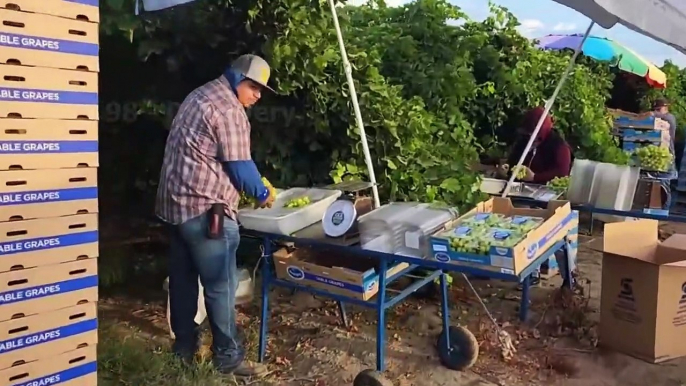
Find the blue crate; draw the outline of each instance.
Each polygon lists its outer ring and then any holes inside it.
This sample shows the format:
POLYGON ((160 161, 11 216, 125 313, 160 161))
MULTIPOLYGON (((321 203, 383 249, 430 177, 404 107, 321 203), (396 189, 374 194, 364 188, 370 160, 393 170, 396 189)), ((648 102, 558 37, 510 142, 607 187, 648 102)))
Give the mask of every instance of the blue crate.
POLYGON ((614 122, 615 126, 623 128, 636 128, 651 129, 655 129, 657 124, 656 122, 656 118, 651 116, 646 118, 640 119, 635 119, 627 117, 617 117, 614 122))
POLYGON ((621 130, 621 135, 624 141, 647 141, 654 142, 658 143, 662 141, 666 133, 662 130, 646 130, 626 129, 621 130))

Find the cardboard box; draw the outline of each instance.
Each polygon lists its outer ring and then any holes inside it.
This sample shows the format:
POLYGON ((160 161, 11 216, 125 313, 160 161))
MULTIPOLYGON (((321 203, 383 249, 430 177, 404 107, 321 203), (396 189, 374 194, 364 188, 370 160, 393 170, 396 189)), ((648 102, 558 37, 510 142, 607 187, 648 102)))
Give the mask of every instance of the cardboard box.
MULTIPOLYGON (((97 168, 72 168, 70 169, 59 169, 0 171, 0 222, 64 216, 80 214, 90 214, 98 212, 97 168)), ((4 236, 0 235, 0 243, 4 242, 4 236)), ((3 251, 0 247, 0 256, 3 251)))
POLYGON ((0 385, 13 386, 45 386, 58 384, 62 386, 97 386, 97 353, 96 346, 89 346, 76 350, 67 352, 54 357, 13 367, 0 371, 0 385))
POLYGON ((456 226, 463 219, 480 212, 497 213, 507 216, 519 215, 524 216, 540 217, 546 219, 542 224, 532 231, 519 243, 514 248, 496 247, 491 247, 488 255, 480 255, 457 252, 451 249, 448 238, 441 236, 442 230, 431 237, 433 259, 440 262, 473 267, 513 275, 518 275, 538 257, 567 235, 570 230, 578 227, 578 215, 572 211, 568 201, 549 201, 547 209, 515 208, 509 198, 494 197, 477 205, 475 209, 470 211, 452 223, 452 227, 456 226))
MULTIPOLYGON (((98 24, 59 17, 0 9, 0 48, 0 63, 79 70, 95 72, 99 72, 99 28, 98 24)), ((42 7, 43 1, 25 0, 34 3, 36 7, 42 7)))
POLYGON ((10 10, 58 16, 66 18, 97 23, 100 21, 99 8, 99 0, 43 0, 39 1, 31 0, 12 0, 12 2, 0 4, 0 7, 10 10))
POLYGON ((0 118, 41 118, 98 120, 98 74, 89 72, 8 65, 0 65, 0 118))
POLYGON ((47 266, 0 273, 0 321, 9 320, 78 305, 84 303, 97 302, 98 296, 97 258, 47 266))
POLYGON ((29 169, 47 169, 85 167, 98 167, 98 122, 87 120, 22 119, 0 119, 0 170, 29 169))
MULTIPOLYGON (((298 249, 290 253, 284 248, 276 251, 273 255, 277 278, 312 287, 336 294, 363 300, 370 300, 379 290, 379 276, 375 271, 374 266, 378 265, 378 260, 350 255, 343 255, 339 252, 315 251, 304 249, 298 249)), ((386 275, 387 279, 410 266, 406 262, 389 266, 386 275)))
POLYGON ((21 364, 56 356, 62 353, 83 347, 96 345, 98 340, 97 303, 86 303, 80 305, 46 313, 11 320, 0 323, 0 369, 4 369, 21 364))
POLYGON ((0 272, 18 269, 22 269, 97 257, 99 244, 98 239, 98 219, 96 214, 81 215, 32 220, 0 223, 0 272))
POLYGON ((605 346, 650 362, 661 362, 686 355, 686 235, 676 234, 661 243, 658 239, 658 222, 653 220, 640 220, 629 222, 610 223, 605 225, 604 238, 595 240, 590 246, 603 252, 601 294, 600 343, 605 346))

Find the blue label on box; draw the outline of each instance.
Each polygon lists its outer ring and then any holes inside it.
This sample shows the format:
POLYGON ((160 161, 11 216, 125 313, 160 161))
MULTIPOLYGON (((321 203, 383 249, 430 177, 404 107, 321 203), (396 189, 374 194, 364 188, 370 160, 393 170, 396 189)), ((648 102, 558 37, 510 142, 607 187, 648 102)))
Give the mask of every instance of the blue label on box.
POLYGON ((502 229, 493 229, 492 230, 491 236, 496 240, 505 240, 514 234, 511 231, 502 229))
POLYGON ((99 7, 99 0, 66 0, 64 1, 70 2, 87 5, 99 7))
POLYGON ((98 279, 97 275, 94 275, 85 277, 49 284, 0 293, 0 306, 13 303, 30 300, 77 291, 98 286, 98 279))
POLYGON ((22 240, 0 243, 0 257, 7 255, 34 251, 51 249, 72 246, 98 242, 98 231, 83 232, 57 236, 52 236, 22 240))
POLYGON ((299 267, 295 266, 288 266, 287 271, 289 277, 295 280, 306 280, 313 281, 351 291, 359 293, 363 293, 373 287, 376 281, 372 280, 364 286, 344 282, 326 277, 313 274, 305 271, 299 267))
POLYGON ((47 51, 62 53, 75 54, 93 56, 99 56, 99 45, 97 44, 58 39, 14 34, 4 32, 0 32, 0 46, 47 51))
POLYGON ((0 341, 0 355, 9 352, 34 346, 40 344, 49 342, 81 334, 87 332, 97 330, 97 319, 91 319, 56 328, 35 333, 3 341, 0 341))
POLYGON ((30 102, 51 103, 67 104, 88 105, 98 105, 98 92, 92 92, 65 91, 51 90, 28 89, 8 88, 0 88, 0 101, 30 102))
POLYGON ((525 216, 513 216, 511 222, 512 223, 516 225, 521 225, 531 220, 531 217, 525 216))
POLYGON ((94 360, 93 362, 86 363, 63 371, 38 378, 25 382, 14 384, 10 386, 44 386, 55 385, 68 382, 93 373, 97 372, 97 364, 94 360))
MULTIPOLYGON (((85 187, 83 188, 75 188, 56 190, 50 190, 8 193, 0 194, 0 206, 31 204, 42 203, 72 201, 77 200, 98 199, 98 191, 97 187, 85 187)), ((0 247, 0 255, 5 248, 0 247)))
POLYGON ((48 154, 71 153, 79 153, 98 152, 98 141, 0 141, 0 155, 5 154, 48 154))
POLYGON ((483 221, 488 219, 491 215, 491 213, 476 213, 473 217, 474 220, 479 221, 483 221))
POLYGON ((459 236, 464 236, 468 235, 472 232, 472 228, 467 226, 459 226, 453 231, 454 235, 459 236))

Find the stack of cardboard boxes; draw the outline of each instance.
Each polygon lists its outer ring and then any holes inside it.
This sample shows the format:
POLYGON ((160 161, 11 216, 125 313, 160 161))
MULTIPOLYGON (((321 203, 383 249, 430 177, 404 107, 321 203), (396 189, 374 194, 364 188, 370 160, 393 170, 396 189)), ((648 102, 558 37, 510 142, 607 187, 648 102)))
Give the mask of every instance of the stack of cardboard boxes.
MULTIPOLYGON (((651 116, 647 117, 618 110, 609 110, 614 116, 614 133, 620 137, 622 144, 622 149, 631 153, 641 147, 651 145, 669 148, 672 140, 669 130, 669 122, 651 116)), ((667 195, 660 180, 653 178, 643 178, 638 182, 632 209, 641 210, 647 213, 665 215, 669 215, 669 210, 663 208, 667 195)))
POLYGON ((669 131, 669 123, 661 119, 650 116, 646 117, 631 113, 618 110, 609 110, 614 117, 614 131, 621 139, 623 151, 632 152, 638 148, 649 145, 653 145, 661 147, 669 147, 672 140, 669 131))
POLYGON ((99 15, 98 0, 15 0, 0 7, 0 128, 0 385, 45 385, 57 383, 96 385, 98 217, 97 173, 98 161, 98 87, 99 55, 98 32, 99 15))

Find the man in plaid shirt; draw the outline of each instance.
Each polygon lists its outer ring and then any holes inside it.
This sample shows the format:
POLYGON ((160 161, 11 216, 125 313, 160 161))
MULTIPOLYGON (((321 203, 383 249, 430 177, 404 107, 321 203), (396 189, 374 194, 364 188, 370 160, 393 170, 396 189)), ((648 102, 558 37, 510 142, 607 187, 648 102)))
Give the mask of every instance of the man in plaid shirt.
POLYGON ((263 184, 250 152, 250 125, 245 109, 255 104, 267 86, 270 68, 262 58, 252 55, 243 55, 237 59, 223 75, 194 90, 183 102, 172 124, 166 146, 157 197, 156 213, 171 229, 171 250, 169 264, 169 283, 171 326, 176 338, 173 347, 174 353, 188 363, 192 362, 199 345, 199 326, 193 321, 197 311, 198 277, 204 288, 205 301, 213 337, 213 362, 219 372, 241 376, 254 376, 266 373, 266 367, 244 361, 244 349, 239 339, 236 324, 235 297, 238 284, 237 280, 236 253, 240 239, 236 214, 241 191, 254 197, 260 207, 270 206, 272 200, 269 189, 263 184))

